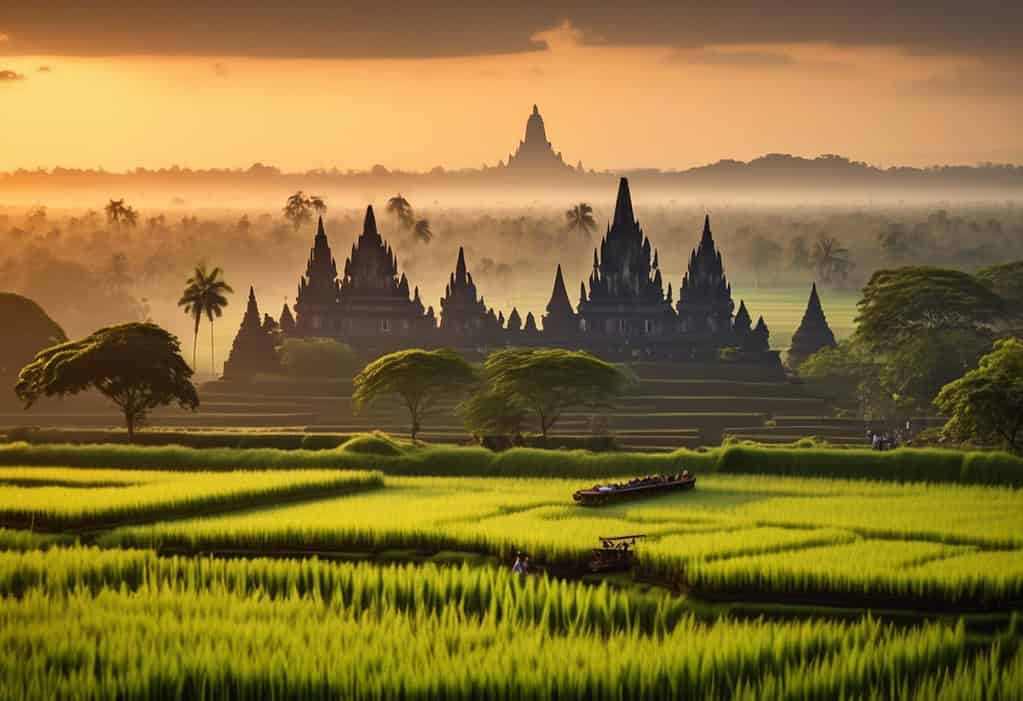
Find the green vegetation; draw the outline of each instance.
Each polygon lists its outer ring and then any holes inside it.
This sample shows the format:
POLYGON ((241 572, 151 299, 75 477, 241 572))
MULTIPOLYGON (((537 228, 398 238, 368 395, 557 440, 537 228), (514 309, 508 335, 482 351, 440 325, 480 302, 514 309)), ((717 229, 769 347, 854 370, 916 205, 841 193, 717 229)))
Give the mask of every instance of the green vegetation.
POLYGON ((186 286, 178 303, 194 322, 193 337, 193 369, 196 368, 198 334, 202 317, 206 316, 210 323, 211 369, 215 374, 214 341, 213 325, 214 319, 222 316, 224 307, 228 305, 226 295, 234 292, 223 278, 223 272, 218 266, 209 271, 204 263, 195 267, 193 275, 186 280, 186 286))
POLYGON ((460 550, 508 557, 523 549, 545 563, 582 566, 599 536, 643 532, 650 537, 640 545, 642 569, 684 587, 693 586, 706 593, 756 594, 764 591, 783 597, 821 598, 836 603, 853 594, 869 600, 912 600, 910 607, 943 604, 985 607, 1000 606, 1023 595, 1023 492, 1002 488, 881 484, 875 482, 701 475, 696 491, 590 510, 568 503, 570 493, 584 484, 570 480, 446 478, 389 478, 384 490, 254 512, 119 529, 99 539, 104 546, 153 547, 188 552, 219 550, 259 552, 311 551, 460 550), (982 553, 1005 558, 1000 569, 949 573, 923 567, 929 563, 982 553), (844 558, 849 564, 842 570, 831 563, 844 558), (770 559, 787 553, 792 561, 770 559))
POLYGON ((395 475, 538 477, 566 477, 585 479, 676 472, 686 468, 699 474, 725 473, 969 484, 1023 486, 1023 459, 1003 452, 930 449, 903 449, 882 452, 863 449, 735 445, 700 451, 682 449, 667 453, 595 453, 582 450, 546 450, 534 448, 517 448, 497 453, 478 447, 412 444, 381 434, 367 434, 354 437, 336 449, 322 450, 234 449, 197 449, 175 446, 79 445, 31 445, 23 443, 0 445, 0 465, 55 466, 184 471, 209 470, 372 469, 395 475))
POLYGON ((0 556, 0 589, 8 597, 0 611, 0 646, 8 653, 0 664, 0 682, 10 695, 27 699, 75 696, 130 698, 232 697, 239 698, 344 697, 348 698, 529 697, 588 698, 824 698, 886 696, 892 689, 917 690, 917 698, 982 696, 1007 699, 1023 682, 1023 655, 1010 646, 971 646, 963 627, 931 624, 905 629, 866 619, 852 623, 820 621, 787 623, 718 621, 707 625, 681 613, 679 602, 533 577, 522 585, 508 571, 343 565, 303 562, 181 560, 142 553, 111 553, 75 549, 0 556))
POLYGON ((510 398, 529 408, 536 416, 541 435, 545 439, 564 411, 573 407, 605 407, 624 390, 628 378, 620 369, 585 352, 560 349, 527 349, 500 350, 489 355, 484 365, 489 391, 498 398, 510 398))
POLYGON ((993 351, 981 358, 978 367, 942 389, 934 403, 949 417, 942 434, 953 439, 1003 445, 1017 453, 1023 452, 1023 342, 1015 338, 996 341, 993 351))
POLYGON ((281 365, 286 373, 294 377, 311 377, 350 380, 363 367, 363 363, 352 349, 346 344, 332 339, 322 338, 290 338, 285 339, 280 348, 281 365))
POLYGON ((382 477, 376 473, 326 471, 248 472, 215 473, 157 472, 0 467, 0 521, 3 525, 49 530, 104 526, 194 515, 219 510, 272 505, 295 499, 332 496, 382 486, 382 477))
POLYGON ((410 349, 387 354, 368 364, 353 380, 354 388, 352 396, 353 409, 356 411, 383 396, 395 394, 401 398, 409 412, 411 425, 410 436, 414 442, 425 414, 438 400, 447 397, 457 397, 477 380, 472 368, 461 356, 449 349, 430 351, 418 349, 410 349))
POLYGON ((200 402, 191 380, 193 373, 181 356, 178 338, 153 323, 129 323, 101 329, 81 340, 57 345, 40 352, 31 363, 22 370, 15 390, 18 396, 30 406, 41 397, 73 395, 91 388, 96 390, 114 402, 123 413, 130 443, 137 427, 143 424, 149 411, 157 407, 177 403, 181 408, 195 410, 200 402))

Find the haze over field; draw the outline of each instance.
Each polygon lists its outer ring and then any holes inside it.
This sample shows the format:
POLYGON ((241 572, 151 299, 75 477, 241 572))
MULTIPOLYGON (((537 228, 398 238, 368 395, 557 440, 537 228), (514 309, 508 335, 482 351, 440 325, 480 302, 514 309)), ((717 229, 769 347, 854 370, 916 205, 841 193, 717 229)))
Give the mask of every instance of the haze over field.
POLYGON ((707 211, 736 296, 769 321, 774 347, 785 347, 802 311, 807 285, 827 272, 810 259, 818 240, 835 240, 851 265, 822 284, 823 302, 839 338, 850 333, 858 289, 878 267, 922 263, 975 269, 1023 255, 1023 167, 991 163, 1023 163, 1023 133, 1015 123, 1023 105, 1023 54, 1014 31, 1023 17, 1018 7, 996 2, 858 6, 829 2, 764 10, 759 3, 727 2, 710 7, 560 2, 480 9, 441 2, 429 7, 349 3, 343 8, 311 0, 227 10, 199 2, 95 2, 87 9, 59 0, 8 7, 0 18, 0 128, 9 136, 0 152, 0 286, 38 299, 75 336, 116 320, 151 318, 187 338, 190 321, 175 307, 181 282, 199 260, 223 267, 237 292, 215 337, 225 350, 240 322, 246 288, 254 284, 264 312, 275 314, 293 297, 313 240, 313 220, 295 228, 281 216, 284 202, 296 189, 325 198, 327 234, 340 264, 359 232, 366 204, 375 204, 383 233, 426 305, 437 305, 460 245, 488 306, 542 316, 559 262, 573 302, 612 210, 618 175, 629 175, 638 218, 659 254, 665 282, 676 290, 707 211), (554 175, 513 173, 504 167, 519 143, 531 105, 538 103, 552 148, 568 166, 554 175), (417 238, 384 212, 387 199, 401 192, 430 226, 432 241, 417 238), (568 231, 564 211, 583 200, 594 206, 596 231, 568 231), (135 225, 107 221, 103 207, 121 198, 138 214, 135 225))

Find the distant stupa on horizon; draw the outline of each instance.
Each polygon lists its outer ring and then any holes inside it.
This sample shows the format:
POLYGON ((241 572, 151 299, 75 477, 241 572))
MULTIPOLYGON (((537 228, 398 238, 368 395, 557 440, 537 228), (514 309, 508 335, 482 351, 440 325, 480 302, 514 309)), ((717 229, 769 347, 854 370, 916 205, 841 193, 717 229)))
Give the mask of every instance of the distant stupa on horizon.
MULTIPOLYGON (((526 124, 525 137, 520 143, 515 153, 509 155, 508 161, 505 167, 509 172, 516 172, 534 174, 561 174, 572 171, 577 170, 564 162, 561 152, 556 152, 547 137, 544 122, 535 103, 526 124)), ((582 170, 581 161, 577 169, 582 170)))

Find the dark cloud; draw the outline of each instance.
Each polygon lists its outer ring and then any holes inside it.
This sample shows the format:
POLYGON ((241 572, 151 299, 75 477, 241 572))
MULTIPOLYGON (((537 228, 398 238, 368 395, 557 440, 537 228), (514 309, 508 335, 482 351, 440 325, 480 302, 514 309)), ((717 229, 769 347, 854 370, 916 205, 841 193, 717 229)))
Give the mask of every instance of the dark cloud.
POLYGON ((5 82, 11 82, 23 80, 24 78, 23 74, 19 74, 12 70, 0 70, 0 83, 5 82))
POLYGON ((757 43, 828 42, 843 45, 895 46, 911 52, 1023 56, 1019 27, 1023 25, 1023 3, 1004 0, 864 0, 854 3, 843 0, 724 0, 686 3, 651 0, 616 1, 596 0, 526 0, 522 2, 466 3, 462 0, 407 1, 317 0, 210 2, 206 0, 90 0, 37 0, 9 4, 0 18, 0 34, 10 35, 9 41, 0 42, 0 53, 63 55, 115 55, 136 54, 346 58, 471 56, 534 51, 545 47, 534 35, 569 20, 588 43, 622 46, 657 45, 681 48, 757 43))
POLYGON ((844 72, 854 70, 853 66, 841 62, 799 58, 783 53, 756 51, 722 50, 714 49, 701 49, 697 50, 683 50, 672 53, 667 60, 671 63, 717 67, 760 69, 782 69, 797 68, 802 71, 809 69, 831 72, 836 71, 844 72))
POLYGON ((985 64, 957 69, 922 80, 910 82, 900 90, 900 94, 928 97, 964 97, 968 98, 989 97, 1017 97, 1023 93, 1023 76, 1015 65, 1004 63, 985 63, 985 64))

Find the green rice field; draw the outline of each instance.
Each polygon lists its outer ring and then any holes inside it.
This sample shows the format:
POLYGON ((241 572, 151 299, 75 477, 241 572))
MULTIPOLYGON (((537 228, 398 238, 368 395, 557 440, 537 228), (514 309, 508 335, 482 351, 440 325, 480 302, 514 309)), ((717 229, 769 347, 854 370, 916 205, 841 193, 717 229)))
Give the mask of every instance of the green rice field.
MULTIPOLYGON (((0 687, 3 698, 558 698, 1015 699, 1023 689, 1020 614, 1023 610, 1023 492, 1015 485, 742 473, 751 456, 697 470, 697 489, 593 509, 574 505, 570 493, 595 482, 591 476, 559 476, 557 451, 526 453, 554 477, 411 475, 443 454, 379 471, 381 445, 363 441, 350 456, 365 456, 365 470, 304 467, 297 469, 149 469, 48 465, 0 467, 0 687), (585 567, 599 536, 643 534, 632 573, 593 576, 585 567), (509 571, 516 550, 530 554, 533 572, 525 578, 509 571)), ((394 461, 414 449, 396 442, 394 461)), ((235 450, 239 466, 253 458, 235 450)))

